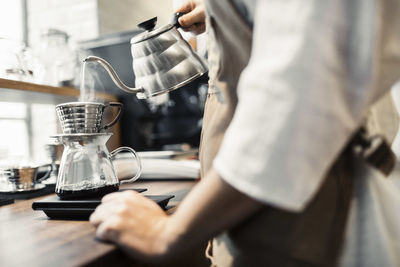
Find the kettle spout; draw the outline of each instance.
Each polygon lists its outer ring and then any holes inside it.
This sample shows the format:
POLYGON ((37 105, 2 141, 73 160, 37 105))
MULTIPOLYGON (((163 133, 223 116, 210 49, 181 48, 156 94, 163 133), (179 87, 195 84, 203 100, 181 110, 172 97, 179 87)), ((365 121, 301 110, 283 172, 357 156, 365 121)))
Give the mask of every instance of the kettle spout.
POLYGON ((89 56, 82 61, 84 62, 96 62, 103 66, 106 70, 117 87, 118 87, 122 90, 129 93, 145 93, 145 91, 143 87, 137 88, 132 88, 127 86, 122 82, 113 68, 107 61, 102 58, 95 56, 89 56))

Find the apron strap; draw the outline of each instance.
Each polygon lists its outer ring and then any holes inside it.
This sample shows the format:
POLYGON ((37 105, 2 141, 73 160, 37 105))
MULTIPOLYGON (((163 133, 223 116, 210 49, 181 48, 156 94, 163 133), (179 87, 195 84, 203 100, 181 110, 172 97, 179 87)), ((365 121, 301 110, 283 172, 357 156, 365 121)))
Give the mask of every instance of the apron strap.
POLYGON ((394 167, 396 162, 396 157, 392 150, 388 142, 384 136, 380 134, 371 136, 368 136, 367 132, 364 126, 360 128, 353 137, 350 144, 354 154, 372 166, 380 171, 386 176, 390 174, 394 167))

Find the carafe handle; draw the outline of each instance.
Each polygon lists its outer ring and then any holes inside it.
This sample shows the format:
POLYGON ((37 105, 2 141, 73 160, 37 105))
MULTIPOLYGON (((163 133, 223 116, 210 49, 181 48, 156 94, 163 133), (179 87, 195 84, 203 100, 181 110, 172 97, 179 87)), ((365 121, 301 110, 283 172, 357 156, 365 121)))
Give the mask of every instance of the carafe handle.
POLYGON ((137 162, 137 167, 138 165, 137 171, 135 176, 127 180, 124 180, 120 181, 121 184, 134 182, 135 181, 140 177, 142 170, 142 166, 140 158, 136 151, 129 147, 120 147, 110 152, 111 157, 112 157, 119 153, 123 151, 127 151, 132 153, 134 156, 137 162))
POLYGON ((123 108, 123 104, 118 102, 108 102, 110 103, 106 104, 105 108, 110 107, 117 107, 118 109, 118 113, 114 119, 111 122, 104 126, 99 129, 102 130, 106 130, 114 125, 119 119, 122 114, 123 108))

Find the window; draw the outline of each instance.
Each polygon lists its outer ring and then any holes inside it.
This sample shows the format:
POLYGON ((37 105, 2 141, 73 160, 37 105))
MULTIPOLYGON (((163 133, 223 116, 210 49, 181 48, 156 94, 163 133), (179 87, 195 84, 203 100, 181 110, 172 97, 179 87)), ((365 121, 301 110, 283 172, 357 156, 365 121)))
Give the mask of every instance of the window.
MULTIPOLYGON (((0 167, 5 165, 26 163, 40 163, 48 159, 43 145, 49 142, 49 136, 56 133, 56 127, 54 105, 46 104, 36 104, 30 103, 29 97, 25 98, 26 102, 14 102, 6 97, 0 98, 0 167)), ((0 78, 24 81, 29 81, 28 69, 25 63, 24 58, 26 50, 21 49, 24 45, 26 29, 26 13, 25 0, 0 0, 0 78)))
POLYGON ((24 20, 25 22, 24 13, 24 0, 0 0, 0 37, 3 38, 21 41, 24 41, 24 20))
POLYGON ((0 102, 0 160, 3 164, 8 162, 13 163, 20 160, 20 159, 29 157, 30 153, 29 143, 28 136, 28 108, 27 104, 21 103, 4 102, 0 102))
POLYGON ((57 132, 56 126, 55 105, 51 104, 33 104, 10 102, 0 102, 0 165, 16 165, 24 163, 38 163, 47 162, 49 159, 45 149, 44 145, 50 142, 49 136, 57 132))

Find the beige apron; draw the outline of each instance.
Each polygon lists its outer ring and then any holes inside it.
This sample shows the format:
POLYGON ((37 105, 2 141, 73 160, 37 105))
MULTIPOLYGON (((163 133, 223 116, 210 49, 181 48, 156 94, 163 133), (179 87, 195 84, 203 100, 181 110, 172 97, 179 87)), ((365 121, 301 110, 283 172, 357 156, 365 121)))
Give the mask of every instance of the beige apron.
MULTIPOLYGON (((214 265, 221 266, 331 266, 335 264, 342 240, 352 187, 352 181, 344 170, 349 170, 346 158, 349 153, 343 153, 331 169, 318 193, 306 210, 300 214, 291 213, 265 206, 262 210, 238 226, 215 238, 212 244, 212 260, 214 265)), ((207 16, 206 16, 208 39, 210 88, 205 108, 200 155, 202 166, 202 177, 211 168, 212 162, 217 153, 226 130, 232 119, 238 99, 236 89, 240 74, 247 64, 250 56, 252 35, 251 29, 237 11, 230 0, 207 0, 206 4, 207 16)))
POLYGON ((206 18, 207 28, 209 75, 210 79, 209 84, 209 91, 205 107, 202 134, 202 143, 200 149, 200 159, 202 166, 202 178, 204 174, 211 166, 214 158, 219 148, 225 132, 232 119, 237 103, 237 95, 236 88, 239 78, 241 72, 247 64, 250 56, 252 32, 250 28, 239 15, 233 7, 230 1, 223 0, 221 1, 210 1, 207 5, 207 14, 206 18))

